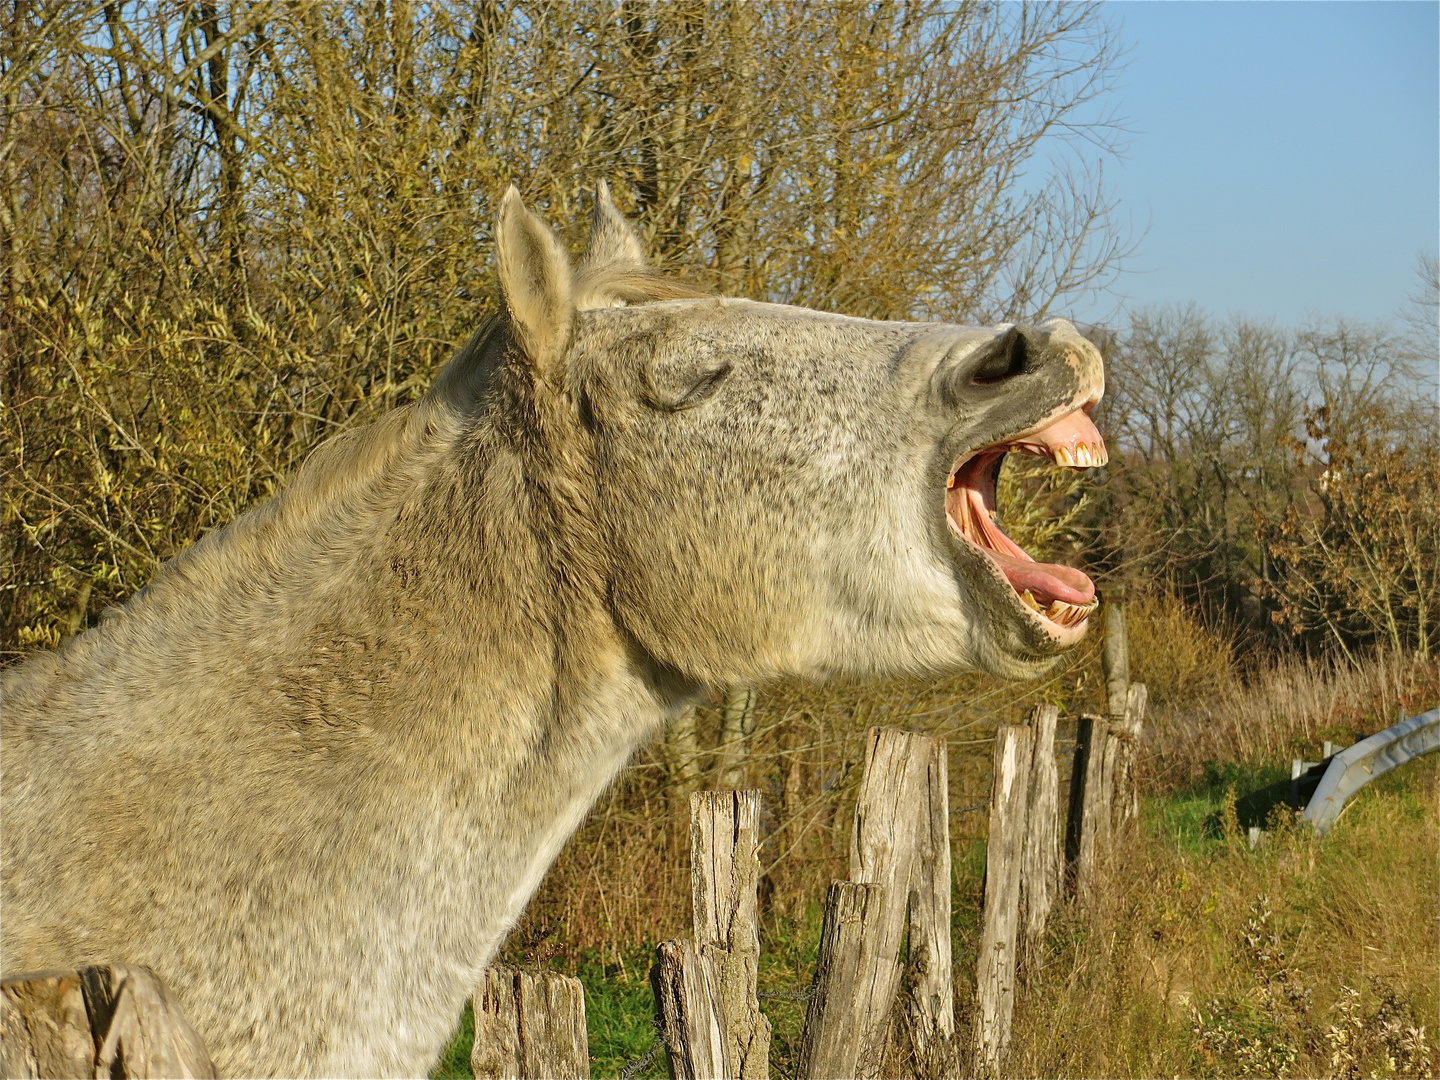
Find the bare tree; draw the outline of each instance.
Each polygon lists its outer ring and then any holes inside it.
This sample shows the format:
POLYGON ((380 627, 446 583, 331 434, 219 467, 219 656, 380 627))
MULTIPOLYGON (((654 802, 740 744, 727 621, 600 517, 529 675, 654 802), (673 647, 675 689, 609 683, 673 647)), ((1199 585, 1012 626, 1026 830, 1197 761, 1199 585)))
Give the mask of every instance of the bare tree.
POLYGON ((1422 403, 1411 340, 1388 327, 1332 319, 1295 330, 1241 319, 1218 325, 1192 307, 1139 311, 1107 351, 1112 380, 1101 414, 1113 460, 1087 514, 1111 570, 1162 583, 1172 594, 1199 603, 1216 620, 1239 622, 1266 634, 1275 622, 1299 633, 1310 645, 1347 648, 1358 642, 1382 641, 1399 649, 1432 639, 1425 613, 1436 604, 1418 555, 1431 549, 1423 523, 1435 512, 1414 455, 1433 443, 1433 409, 1422 403), (1337 601, 1367 573, 1369 585, 1344 603, 1377 614, 1356 619, 1320 616, 1325 596, 1337 601), (1325 488, 1358 468, 1379 478, 1364 488, 1325 488), (1329 545, 1328 571, 1306 560, 1329 545), (1374 563, 1361 573, 1367 542, 1374 563), (1373 519, 1367 540, 1364 507, 1373 519))

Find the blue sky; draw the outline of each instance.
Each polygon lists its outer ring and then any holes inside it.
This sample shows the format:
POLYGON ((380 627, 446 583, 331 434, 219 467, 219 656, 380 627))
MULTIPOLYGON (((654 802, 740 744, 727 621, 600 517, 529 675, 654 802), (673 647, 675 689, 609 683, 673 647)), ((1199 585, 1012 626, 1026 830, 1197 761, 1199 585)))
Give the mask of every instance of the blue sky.
POLYGON ((1440 5, 1434 2, 1192 2, 1188 0, 1111 1, 1103 9, 1128 49, 1124 70, 1108 102, 1131 129, 1123 159, 1105 165, 1112 192, 1142 238, 1128 268, 1108 294, 1071 306, 1073 317, 1114 322, 1116 304, 1195 303, 1215 316, 1242 315, 1296 324, 1313 315, 1377 319, 1393 317, 1417 287, 1415 264, 1420 252, 1436 253, 1440 216, 1440 5))

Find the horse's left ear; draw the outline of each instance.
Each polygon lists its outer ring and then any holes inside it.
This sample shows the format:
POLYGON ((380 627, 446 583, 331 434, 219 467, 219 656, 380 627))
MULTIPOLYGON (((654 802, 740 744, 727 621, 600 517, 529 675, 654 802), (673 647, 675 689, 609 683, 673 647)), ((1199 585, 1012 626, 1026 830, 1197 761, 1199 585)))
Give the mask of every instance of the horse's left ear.
POLYGON ((638 270, 644 268, 645 262, 642 247, 630 224, 614 205, 606 181, 602 179, 597 184, 591 225, 585 253, 581 265, 582 272, 593 271, 604 267, 623 266, 638 270))
POLYGON ((550 229, 524 207, 518 191, 512 184, 502 198, 495 231, 497 270, 503 297, 518 343, 542 374, 560 357, 568 342, 575 310, 572 292, 572 270, 566 252, 550 229))

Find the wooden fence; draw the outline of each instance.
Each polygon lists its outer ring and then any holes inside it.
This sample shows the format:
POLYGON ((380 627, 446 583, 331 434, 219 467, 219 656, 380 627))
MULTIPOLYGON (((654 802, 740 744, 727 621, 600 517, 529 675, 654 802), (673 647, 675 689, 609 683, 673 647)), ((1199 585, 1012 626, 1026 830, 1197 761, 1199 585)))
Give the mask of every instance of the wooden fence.
MULTIPOLYGON (((1004 1066, 1020 970, 1042 963, 1045 922, 1063 897, 1083 908, 1092 901, 1098 866, 1113 838, 1136 821, 1135 758, 1146 709, 1145 687, 1130 681, 1122 604, 1105 607, 1107 714, 1080 717, 1062 845, 1056 741, 1057 709, 1039 705, 1022 724, 1000 727, 995 740, 983 917, 976 975, 976 1013, 968 1036, 957 1029, 952 981, 951 872, 946 741, 942 738, 872 727, 852 830, 848 879, 831 883, 800 1050, 800 1078, 998 1076, 1004 1066)), ((693 937, 661 943, 653 976, 661 1034, 672 1077, 741 1080, 769 1077, 770 1026, 757 1002, 760 792, 724 791, 691 795, 693 937)), ((78 1076, 215 1076, 204 1047, 154 973, 142 968, 108 967, 7 979, 0 995, 0 1077, 78 1076)), ((477 1079, 589 1077, 584 995, 579 981, 560 974, 493 967, 473 994, 476 1033, 470 1063, 477 1079)), ((731 701, 726 721, 743 740, 751 700, 731 701)))

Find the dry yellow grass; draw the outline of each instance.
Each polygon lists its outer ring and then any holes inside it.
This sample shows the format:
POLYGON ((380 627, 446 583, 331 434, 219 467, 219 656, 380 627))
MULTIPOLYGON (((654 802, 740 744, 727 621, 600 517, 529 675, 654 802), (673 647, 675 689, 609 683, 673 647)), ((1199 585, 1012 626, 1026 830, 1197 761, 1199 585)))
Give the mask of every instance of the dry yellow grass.
POLYGON ((1321 743, 1329 738, 1342 747, 1396 723, 1401 715, 1413 715, 1437 706, 1437 670, 1433 658, 1379 652, 1354 665, 1333 659, 1309 660, 1298 658, 1266 663, 1237 678, 1226 679, 1212 693, 1174 701, 1157 723, 1149 765, 1161 779, 1171 785, 1196 778, 1207 761, 1285 762, 1300 755, 1315 761, 1321 743))
POLYGON ((1048 963, 1020 994, 1010 1074, 1020 1076, 1435 1076, 1436 1066, 1437 867, 1436 760, 1430 758, 1367 788, 1324 841, 1284 818, 1253 853, 1238 832, 1203 842, 1151 819, 1146 830, 1116 854, 1101 908, 1088 920, 1065 915, 1054 926, 1048 963))

